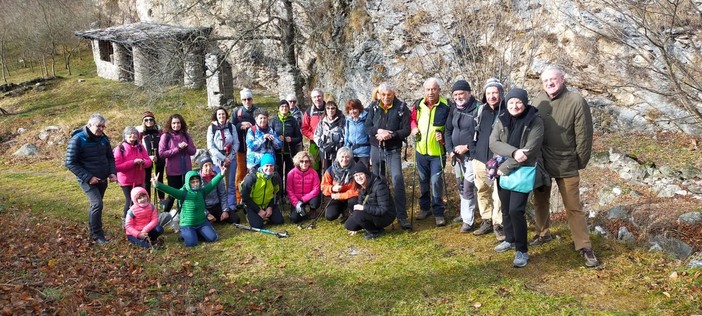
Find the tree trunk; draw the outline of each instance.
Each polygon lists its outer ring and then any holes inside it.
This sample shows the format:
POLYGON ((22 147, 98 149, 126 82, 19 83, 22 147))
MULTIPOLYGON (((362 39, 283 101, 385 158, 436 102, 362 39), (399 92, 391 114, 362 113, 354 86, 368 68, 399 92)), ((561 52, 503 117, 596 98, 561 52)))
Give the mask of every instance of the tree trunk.
POLYGON ((296 53, 296 36, 294 16, 292 1, 290 0, 283 0, 283 4, 285 9, 284 24, 281 28, 283 34, 281 37, 285 63, 290 66, 293 76, 293 81, 294 92, 298 100, 298 107, 304 108, 305 106, 303 91, 303 81, 301 77, 301 73, 297 64, 296 53))

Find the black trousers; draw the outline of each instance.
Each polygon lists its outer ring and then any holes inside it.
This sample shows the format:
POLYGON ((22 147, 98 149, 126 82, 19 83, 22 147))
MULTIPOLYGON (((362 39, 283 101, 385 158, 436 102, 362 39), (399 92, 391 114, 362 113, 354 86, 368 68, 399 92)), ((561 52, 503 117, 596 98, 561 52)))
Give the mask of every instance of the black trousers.
POLYGON ((528 252, 527 231, 527 224, 525 214, 525 208, 528 200, 529 194, 502 189, 499 185, 499 178, 498 176, 496 185, 498 185, 498 195, 500 199, 502 208, 503 227, 505 235, 505 241, 515 244, 515 250, 522 252, 528 252))
POLYGON ((358 197, 354 197, 347 200, 331 200, 325 211, 325 218, 330 221, 337 219, 343 213, 350 214, 352 209, 354 205, 358 203, 358 197))
POLYGON ((345 228, 351 231, 357 231, 363 229, 367 231, 367 232, 376 233, 382 230, 394 222, 395 216, 390 213, 386 213, 385 215, 378 216, 372 215, 362 211, 354 211, 349 218, 344 224, 345 228))

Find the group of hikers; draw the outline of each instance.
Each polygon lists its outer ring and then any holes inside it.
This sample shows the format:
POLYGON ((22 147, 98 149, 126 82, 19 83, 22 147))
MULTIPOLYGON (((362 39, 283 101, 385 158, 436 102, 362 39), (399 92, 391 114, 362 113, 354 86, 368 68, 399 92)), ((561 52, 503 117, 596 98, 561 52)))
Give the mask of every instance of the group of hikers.
POLYGON ((529 260, 528 249, 551 241, 549 214, 552 180, 556 184, 561 195, 575 246, 589 268, 599 265, 590 242, 586 219, 579 197, 579 170, 586 167, 591 155, 593 127, 589 106, 580 94, 566 88, 563 71, 554 66, 547 66, 541 73, 542 91, 530 102, 527 91, 513 86, 505 95, 503 84, 493 77, 484 84, 479 101, 466 80, 457 80, 451 88, 451 100, 442 97, 440 80, 431 77, 423 83, 423 97, 410 105, 398 99, 393 84, 383 82, 373 92, 372 102, 365 108, 357 98, 345 102, 345 116, 334 101, 326 100, 321 89, 311 91, 312 104, 304 111, 299 108, 294 93, 280 101, 277 113, 273 116, 254 105, 252 90, 240 90, 241 105, 230 112, 224 106, 214 110, 207 132, 207 154, 198 160, 199 170, 193 170, 191 158, 197 150, 184 119, 180 114, 170 115, 161 127, 151 111, 144 112, 141 126, 124 128, 123 142, 113 149, 104 133, 106 118, 93 114, 84 128, 74 131, 67 150, 66 165, 76 176, 90 202, 89 221, 91 237, 98 244, 108 243, 102 228, 102 200, 109 180, 118 182, 124 194, 123 223, 129 242, 145 247, 157 245, 164 230, 158 219, 177 205, 181 241, 188 247, 218 239, 213 222, 241 223, 237 211, 242 209, 250 227, 257 228, 284 223, 284 211, 292 223, 323 217, 330 221, 339 220, 351 234, 363 230, 365 239, 378 238, 395 220, 403 230, 414 228, 408 216, 406 184, 402 169, 402 155, 409 137, 414 139, 414 162, 410 211, 414 209, 414 186, 419 185, 417 221, 433 216, 436 226, 446 226, 444 194, 447 185, 444 173, 447 164, 453 165, 461 211, 453 221, 462 223, 458 231, 479 236, 493 233, 497 241, 496 252, 514 251, 513 267, 524 267, 529 260), (535 235, 528 240, 525 207, 531 193, 535 210, 535 235), (303 137, 309 139, 309 145, 303 147, 303 137), (481 219, 479 225, 474 218, 477 211, 481 219), (165 173, 168 186, 162 182, 165 173))

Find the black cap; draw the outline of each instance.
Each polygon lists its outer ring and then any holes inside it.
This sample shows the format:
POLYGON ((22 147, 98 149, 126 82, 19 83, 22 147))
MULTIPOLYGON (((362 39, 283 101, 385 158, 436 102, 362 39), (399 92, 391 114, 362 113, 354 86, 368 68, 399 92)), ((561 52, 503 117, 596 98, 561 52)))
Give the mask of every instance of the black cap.
POLYGON ((472 91, 470 86, 468 82, 464 80, 459 80, 455 82, 452 88, 452 92, 454 92, 458 90, 468 91, 472 91))
POLYGON ((289 102, 288 101, 283 99, 284 100, 280 100, 279 102, 279 106, 284 104, 289 106, 289 102))
POLYGON ((510 89, 506 97, 505 96, 505 100, 507 103, 510 99, 515 98, 521 100, 524 105, 524 106, 528 106, 528 94, 526 90, 519 88, 513 88, 511 89, 510 89))
POLYGON ((210 156, 206 155, 204 156, 198 160, 199 167, 201 168, 203 167, 205 163, 213 163, 213 161, 210 156))
POLYGON ((362 172, 366 174, 366 175, 370 174, 370 172, 364 163, 360 162, 358 162, 353 165, 350 170, 351 174, 353 175, 357 173, 362 172))

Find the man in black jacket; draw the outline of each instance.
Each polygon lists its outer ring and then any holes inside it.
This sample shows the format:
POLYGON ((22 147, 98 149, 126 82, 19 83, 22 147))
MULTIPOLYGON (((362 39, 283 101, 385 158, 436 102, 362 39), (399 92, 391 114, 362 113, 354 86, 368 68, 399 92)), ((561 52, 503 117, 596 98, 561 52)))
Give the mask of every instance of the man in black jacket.
POLYGON ((446 140, 445 147, 451 162, 454 166, 455 174, 460 196, 460 215, 453 221, 462 222, 460 233, 466 233, 470 231, 474 228, 474 214, 476 207, 476 190, 474 182, 475 178, 472 165, 471 144, 475 131, 476 118, 478 110, 481 105, 479 101, 471 94, 471 88, 468 82, 464 80, 457 80, 453 86, 452 90, 453 104, 447 120, 446 129, 446 140))
POLYGON ((365 125, 366 131, 370 137, 371 148, 370 159, 373 173, 386 178, 387 167, 390 169, 394 198, 394 202, 397 220, 401 227, 407 230, 412 229, 406 210, 406 198, 405 185, 402 170, 401 154, 403 142, 410 133, 410 114, 405 103, 395 97, 395 88, 389 83, 381 83, 378 89, 380 98, 369 106, 365 125))
POLYGON ((91 237, 96 243, 101 244, 108 243, 102 225, 103 198, 108 185, 107 181, 117 181, 114 156, 109 139, 104 133, 106 119, 98 113, 90 116, 86 126, 73 132, 67 148, 65 165, 77 178, 79 185, 86 195, 90 203, 89 212, 89 225, 91 237))

